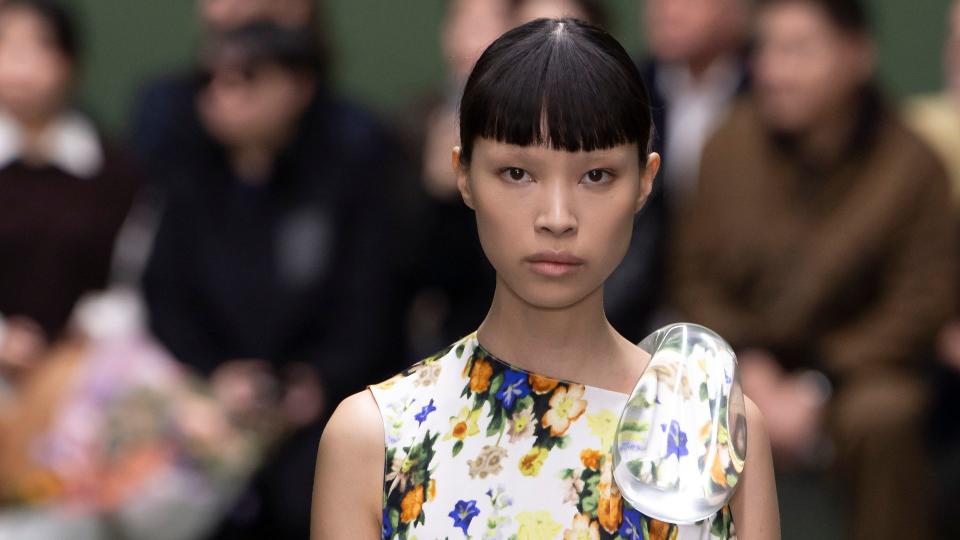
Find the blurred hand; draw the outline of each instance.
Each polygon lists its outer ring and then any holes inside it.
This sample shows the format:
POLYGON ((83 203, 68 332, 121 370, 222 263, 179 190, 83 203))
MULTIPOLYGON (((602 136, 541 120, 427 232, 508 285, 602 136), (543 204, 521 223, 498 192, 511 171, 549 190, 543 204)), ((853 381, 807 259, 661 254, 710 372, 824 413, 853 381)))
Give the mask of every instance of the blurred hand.
POLYGON ((815 451, 822 432, 822 417, 826 396, 822 384, 812 372, 793 374, 784 372, 775 358, 765 351, 750 350, 739 355, 743 392, 752 399, 764 414, 771 443, 779 465, 797 465, 809 460, 815 451))
POLYGON ((14 379, 18 378, 35 366, 48 347, 48 341, 45 333, 38 323, 29 318, 20 316, 6 318, 4 335, 0 341, 0 371, 14 379))
POLYGON ((302 363, 294 363, 287 365, 284 371, 285 390, 282 405, 282 409, 288 425, 293 429, 298 429, 317 421, 324 411, 325 395, 319 372, 312 366, 302 363))
POLYGON ((268 362, 257 359, 239 359, 226 362, 218 367, 211 376, 210 382, 214 396, 224 407, 231 417, 243 421, 250 420, 262 415, 275 406, 278 399, 278 383, 272 372, 268 362))
POLYGON ((942 329, 938 337, 938 349, 939 355, 943 362, 954 369, 960 372, 960 320, 952 320, 942 329))

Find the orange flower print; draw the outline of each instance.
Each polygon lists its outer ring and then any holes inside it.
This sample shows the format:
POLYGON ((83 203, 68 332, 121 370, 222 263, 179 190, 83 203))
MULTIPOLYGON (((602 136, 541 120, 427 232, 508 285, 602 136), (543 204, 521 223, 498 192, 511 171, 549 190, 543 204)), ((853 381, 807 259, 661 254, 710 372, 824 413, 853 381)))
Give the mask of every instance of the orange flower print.
POLYGON ((542 395, 548 393, 558 386, 559 382, 558 380, 534 374, 529 375, 530 386, 534 393, 542 395))
POLYGON ((551 436, 558 437, 564 435, 572 422, 577 420, 586 410, 587 402, 582 399, 586 388, 582 385, 572 384, 568 387, 557 387, 549 401, 550 408, 544 415, 541 421, 543 427, 549 428, 551 436))
POLYGON ((719 455, 715 455, 713 461, 710 472, 712 480, 719 486, 726 486, 727 484, 726 472, 723 466, 719 455))
POLYGON ((490 378, 493 372, 493 369, 489 362, 481 358, 479 358, 474 361, 470 374, 470 379, 469 388, 475 393, 479 393, 486 392, 489 388, 490 382, 490 378))
POLYGON ((564 531, 563 540, 599 540, 600 536, 598 523, 590 520, 588 516, 581 514, 577 514, 574 518, 572 528, 564 531))
POLYGON ((608 532, 612 533, 619 528, 622 520, 622 498, 618 488, 613 481, 612 472, 612 460, 609 454, 602 460, 601 477, 598 485, 599 495, 597 516, 601 526, 608 532))
POLYGON ((529 476, 534 477, 538 475, 541 468, 549 453, 549 451, 545 448, 535 447, 521 458, 519 466, 521 471, 524 476, 529 476))
POLYGON ((429 483, 427 497, 428 501, 433 501, 436 497, 436 481, 432 478, 429 483))
POLYGON ((649 536, 650 540, 670 540, 672 536, 671 534, 671 525, 667 523, 650 518, 648 524, 649 536))
POLYGON ((609 495, 601 495, 598 500, 597 517, 601 526, 609 533, 613 533, 617 531, 620 526, 622 519, 622 498, 618 490, 614 487, 609 495))
POLYGON ((401 522, 408 523, 413 522, 420 514, 424 500, 424 490, 422 485, 418 485, 409 491, 403 498, 401 502, 401 513, 400 518, 401 522))
POLYGON ((595 470, 599 470, 602 457, 603 459, 603 454, 597 450, 589 449, 585 449, 581 452, 580 457, 581 461, 585 467, 595 470))

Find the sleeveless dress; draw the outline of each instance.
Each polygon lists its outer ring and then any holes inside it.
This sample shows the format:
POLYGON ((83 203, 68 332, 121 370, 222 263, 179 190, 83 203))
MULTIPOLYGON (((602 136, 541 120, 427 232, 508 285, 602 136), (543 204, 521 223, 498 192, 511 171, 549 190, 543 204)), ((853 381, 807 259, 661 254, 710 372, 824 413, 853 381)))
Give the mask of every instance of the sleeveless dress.
MULTIPOLYGON (((474 333, 384 382, 370 387, 383 419, 386 451, 382 517, 382 539, 421 540, 471 538, 513 540, 591 539, 654 540, 716 540, 736 538, 729 504, 705 521, 692 525, 668 524, 643 515, 624 500, 612 478, 612 448, 617 422, 629 395, 528 373, 495 357, 480 345, 474 333)), ((698 439, 672 426, 659 426, 670 433, 667 451, 691 459, 698 455, 698 439)))

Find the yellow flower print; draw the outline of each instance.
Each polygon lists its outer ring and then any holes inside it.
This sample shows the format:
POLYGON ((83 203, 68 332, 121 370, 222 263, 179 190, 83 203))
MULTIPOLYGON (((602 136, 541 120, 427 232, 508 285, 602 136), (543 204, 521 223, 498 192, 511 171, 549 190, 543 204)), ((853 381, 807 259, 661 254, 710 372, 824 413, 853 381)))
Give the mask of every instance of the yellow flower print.
POLYGON ((421 511, 424 500, 424 491, 422 485, 418 485, 409 491, 403 498, 401 502, 401 513, 400 518, 401 522, 408 523, 412 522, 417 519, 421 511))
POLYGON ((478 420, 482 411, 478 409, 472 412, 468 407, 463 407, 458 415, 450 418, 451 431, 444 436, 444 440, 448 440, 452 438, 456 438, 462 441, 467 437, 477 434, 479 431, 478 420))
POLYGON ((618 422, 618 418, 613 412, 608 409, 604 409, 596 414, 588 415, 587 422, 592 434, 600 438, 600 445, 601 449, 608 449, 612 448, 618 422))
POLYGON ((517 540, 553 540, 558 533, 563 529, 562 525, 554 520, 548 511, 538 511, 536 512, 524 512, 517 514, 516 520, 519 524, 519 529, 517 535, 517 540))
POLYGON ((432 502, 436 497, 436 481, 432 478, 429 483, 428 489, 427 500, 432 502))
POLYGON ((493 372, 492 366, 482 358, 477 358, 473 364, 470 374, 470 379, 469 388, 475 393, 479 393, 486 392, 489 388, 490 382, 490 378, 493 372))
POLYGON ((582 399, 586 388, 582 385, 572 384, 568 387, 558 387, 554 392, 549 401, 550 408, 544 415, 541 421, 543 427, 550 429, 551 436, 558 437, 565 433, 573 421, 577 420, 586 410, 587 402, 582 399))
POLYGON ((558 380, 534 374, 530 374, 529 379, 530 386, 533 392, 540 395, 547 394, 559 385, 559 381, 558 380))
POLYGON ((519 467, 523 475, 534 477, 538 475, 541 468, 549 453, 549 452, 546 448, 534 447, 520 459, 519 467))
POLYGON ((564 531, 563 540, 599 540, 600 536, 598 522, 592 522, 588 516, 581 514, 577 514, 574 518, 572 528, 564 531))

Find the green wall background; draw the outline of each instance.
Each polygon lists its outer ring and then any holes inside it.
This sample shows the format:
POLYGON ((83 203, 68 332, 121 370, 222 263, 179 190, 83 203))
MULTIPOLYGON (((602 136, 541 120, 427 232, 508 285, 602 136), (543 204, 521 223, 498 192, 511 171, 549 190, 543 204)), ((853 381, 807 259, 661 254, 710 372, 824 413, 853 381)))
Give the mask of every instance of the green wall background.
MULTIPOLYGON (((342 94, 385 113, 392 113, 423 90, 443 81, 443 63, 438 44, 438 30, 445 0, 325 0, 336 56, 334 79, 342 94)), ((147 80, 159 74, 188 65, 197 41, 194 0, 65 0, 75 7, 85 34, 85 67, 80 100, 111 132, 122 134, 138 89, 147 80)), ((890 90, 899 95, 933 91, 941 85, 941 48, 945 34, 945 16, 951 0, 867 0, 873 9, 881 52, 881 75, 890 90)), ((630 51, 642 51, 642 37, 639 30, 640 0, 605 0, 610 13, 611 30, 630 51)))

